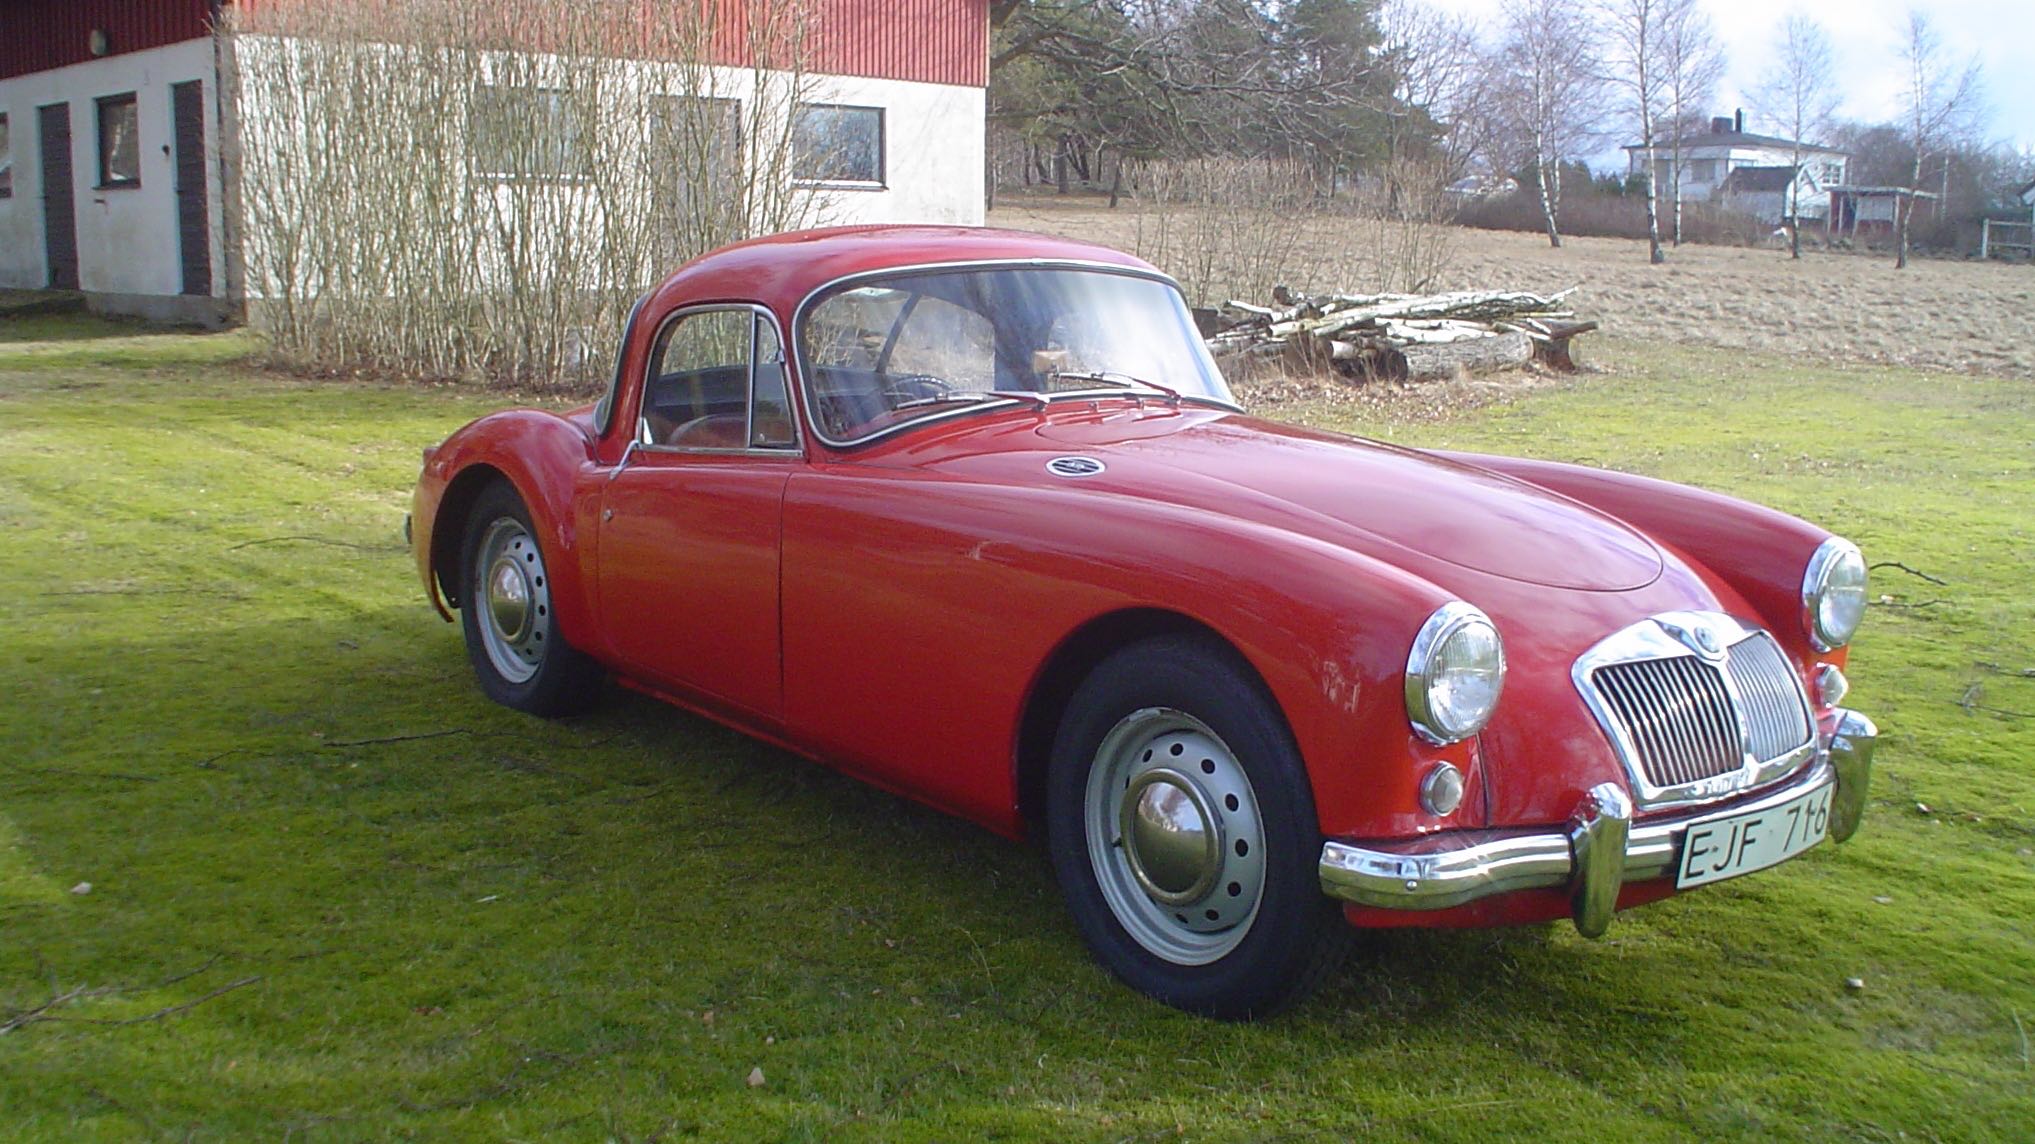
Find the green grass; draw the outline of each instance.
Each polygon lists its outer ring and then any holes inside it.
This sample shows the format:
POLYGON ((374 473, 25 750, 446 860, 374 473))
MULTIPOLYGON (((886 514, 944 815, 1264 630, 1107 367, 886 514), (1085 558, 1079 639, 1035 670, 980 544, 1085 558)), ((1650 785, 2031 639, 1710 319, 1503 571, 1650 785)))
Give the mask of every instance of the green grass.
POLYGON ((1193 1020, 1124 991, 1086 958, 1039 855, 647 700, 617 693, 594 717, 549 725, 486 704, 471 682, 456 633, 427 608, 398 536, 419 449, 503 398, 449 390, 278 379, 237 363, 249 344, 236 336, 155 335, 71 318, 0 323, 0 1028, 0 1136, 42 1139, 723 1138, 1569 1138, 2020 1139, 2035 1122, 2035 813, 2035 679, 2012 674, 2035 666, 2035 385, 1605 342, 1611 372, 1440 422, 1359 423, 1334 406, 1295 411, 1309 420, 1412 442, 1577 458, 1725 489, 1802 513, 1946 584, 1882 569, 1874 589, 1917 608, 1876 607, 1854 656, 1855 702, 1886 729, 1872 809, 1858 838, 1775 870, 1622 916, 1605 942, 1585 942, 1567 928, 1377 936, 1316 999, 1285 1019, 1243 1028, 1193 1020))

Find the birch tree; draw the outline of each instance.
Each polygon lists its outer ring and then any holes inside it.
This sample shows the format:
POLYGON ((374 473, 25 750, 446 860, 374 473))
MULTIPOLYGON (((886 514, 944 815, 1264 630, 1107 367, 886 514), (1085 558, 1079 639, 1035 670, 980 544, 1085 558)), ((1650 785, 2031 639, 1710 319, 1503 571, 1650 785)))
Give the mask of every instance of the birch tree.
POLYGON ((1661 13, 1662 84, 1665 98, 1664 111, 1672 135, 1669 197, 1672 209, 1672 244, 1678 247, 1683 241, 1683 199, 1682 190, 1684 125, 1692 121, 1711 98, 1726 63, 1711 20, 1697 7, 1697 0, 1662 0, 1661 13))
POLYGON ((1755 98, 1768 118, 1781 124, 1793 143, 1791 162, 1798 174, 1790 185, 1787 197, 1792 259, 1801 258, 1799 191, 1799 172, 1806 158, 1808 136, 1827 133, 1837 108, 1831 49, 1828 36, 1817 22, 1798 12, 1786 17, 1777 36, 1777 56, 1762 78, 1755 98))
POLYGON ((1660 264, 1666 259, 1661 245, 1658 212, 1659 193, 1658 164, 1655 149, 1656 124, 1664 101, 1662 34, 1664 0, 1600 0, 1598 11, 1603 21, 1605 82, 1618 93, 1625 114, 1638 132, 1640 153, 1645 159, 1645 195, 1650 263, 1660 264))
POLYGON ((1533 168, 1546 232, 1552 247, 1562 246, 1558 221, 1562 163, 1582 152, 1597 135, 1603 109, 1603 84, 1587 63, 1588 22, 1579 0, 1506 0, 1502 12, 1503 35, 1492 72, 1504 127, 1515 149, 1533 168))
POLYGON ((1976 57, 1960 66, 1949 59, 1928 17, 1919 9, 1911 9, 1900 51, 1903 69, 1902 124, 1912 151, 1912 168, 1896 210, 1897 269, 1905 269, 1908 263, 1910 226, 1917 194, 1921 189, 1925 161, 1945 153, 1948 147, 1971 128, 1983 97, 1981 72, 1976 57))

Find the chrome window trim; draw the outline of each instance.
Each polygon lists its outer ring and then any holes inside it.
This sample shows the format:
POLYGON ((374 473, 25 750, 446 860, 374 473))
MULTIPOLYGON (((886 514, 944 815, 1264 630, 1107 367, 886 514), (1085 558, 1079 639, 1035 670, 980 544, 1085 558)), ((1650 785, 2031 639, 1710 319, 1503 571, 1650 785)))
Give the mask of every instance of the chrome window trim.
POLYGON ((656 292, 652 291, 640 295, 633 304, 624 322, 618 342, 615 364, 608 389, 596 403, 594 414, 596 437, 605 438, 613 426, 617 404, 625 377, 626 358, 638 321, 647 309, 656 292))
POLYGON ((1806 743, 1771 759, 1757 759, 1748 750, 1751 732, 1742 694, 1730 671, 1721 669, 1732 647, 1765 634, 1764 629, 1744 624, 1723 612, 1677 611, 1653 616, 1611 634, 1578 657, 1571 668, 1572 683, 1610 742, 1631 783, 1638 804, 1648 809, 1682 807, 1705 803, 1765 785, 1790 774, 1817 756, 1814 709, 1793 659, 1787 655, 1793 692, 1808 718, 1811 733, 1806 743), (1716 665, 1738 726, 1743 764, 1736 770, 1688 783, 1656 787, 1648 778, 1639 762, 1640 750, 1591 678, 1595 670, 1618 664, 1680 657, 1702 658, 1716 665), (1719 650, 1712 654, 1696 637, 1706 629, 1721 636, 1719 650))
MULTIPOLYGON (((696 303, 674 309, 660 321, 652 340, 638 388, 636 426, 633 435, 640 453, 673 455, 803 457, 804 439, 799 413, 792 400, 794 386, 786 385, 786 401, 795 439, 789 445, 773 447, 719 447, 662 445, 643 442, 643 410, 652 377, 659 365, 658 345, 672 325, 688 316, 708 312, 747 311, 768 321, 776 334, 787 365, 789 358, 783 327, 771 309, 755 302, 726 301, 696 303)), ((752 321, 750 336, 748 369, 749 373, 748 399, 745 407, 744 441, 752 440, 755 397, 756 331, 752 321)))
MULTIPOLYGON (((916 274, 987 269, 1030 269, 1095 271, 1155 281, 1171 288, 1186 303, 1178 281, 1162 272, 1100 261, 1075 259, 997 258, 909 264, 854 272, 827 281, 809 291, 794 310, 792 324, 794 334, 801 330, 811 308, 822 295, 851 283, 916 274)), ((847 440, 836 440, 825 433, 811 411, 816 408, 808 362, 802 343, 796 340, 788 344, 788 356, 795 356, 801 404, 812 418, 811 437, 832 448, 845 450, 873 444, 903 430, 919 428, 991 409, 1002 409, 1021 404, 1037 404, 1026 397, 976 402, 954 410, 935 412, 886 427, 871 434, 847 440)), ((1050 401, 1108 396, 1151 396, 1121 387, 1101 387, 1043 395, 1050 401)), ((1212 397, 1183 394, 1181 400, 1238 413, 1244 412, 1242 405, 1212 397)), ((1227 385, 1218 368, 1214 373, 1227 385)))

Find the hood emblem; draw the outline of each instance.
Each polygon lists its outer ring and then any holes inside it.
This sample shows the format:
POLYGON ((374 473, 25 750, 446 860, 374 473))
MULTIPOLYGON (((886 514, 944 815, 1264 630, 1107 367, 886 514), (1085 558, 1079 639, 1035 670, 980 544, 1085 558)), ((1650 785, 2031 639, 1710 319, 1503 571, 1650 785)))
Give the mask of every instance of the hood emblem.
POLYGON ((1095 458, 1083 456, 1064 456, 1054 458, 1046 462, 1047 471, 1057 476, 1068 478, 1078 478, 1094 476, 1106 471, 1103 462, 1095 458))
POLYGON ((1725 656, 1725 641, 1713 625, 1700 619, 1693 619, 1691 623, 1683 624, 1662 617, 1656 617, 1656 622, 1678 641, 1704 659, 1712 661, 1721 661, 1725 656))

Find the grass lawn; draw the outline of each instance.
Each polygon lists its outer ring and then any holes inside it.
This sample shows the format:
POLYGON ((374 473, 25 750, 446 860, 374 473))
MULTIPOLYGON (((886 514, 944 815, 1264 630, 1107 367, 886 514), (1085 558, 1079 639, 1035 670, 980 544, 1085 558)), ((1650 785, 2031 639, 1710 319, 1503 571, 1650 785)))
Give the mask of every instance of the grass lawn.
POLYGON ((1886 568, 1854 659, 1855 702, 1885 728, 1873 804, 1859 837, 1769 872, 1625 915, 1601 943, 1561 926, 1500 933, 1396 933, 1372 939, 1318 998, 1282 1020, 1239 1028, 1189 1018, 1127 992, 1089 961, 1060 905, 1042 856, 649 701, 619 692, 594 717, 549 725, 488 705, 471 682, 457 634, 426 606, 399 537, 419 448, 504 399, 449 390, 280 379, 238 365, 239 337, 149 334, 74 318, 0 323, 0 1137, 37 1139, 724 1138, 1568 1138, 2025 1139, 2035 1119, 2035 592, 2035 384, 1601 342, 1607 373, 1439 420, 1395 419, 1351 405, 1291 406, 1282 415, 1405 441, 1586 460, 1738 492, 1821 521, 1942 584, 1886 568))

